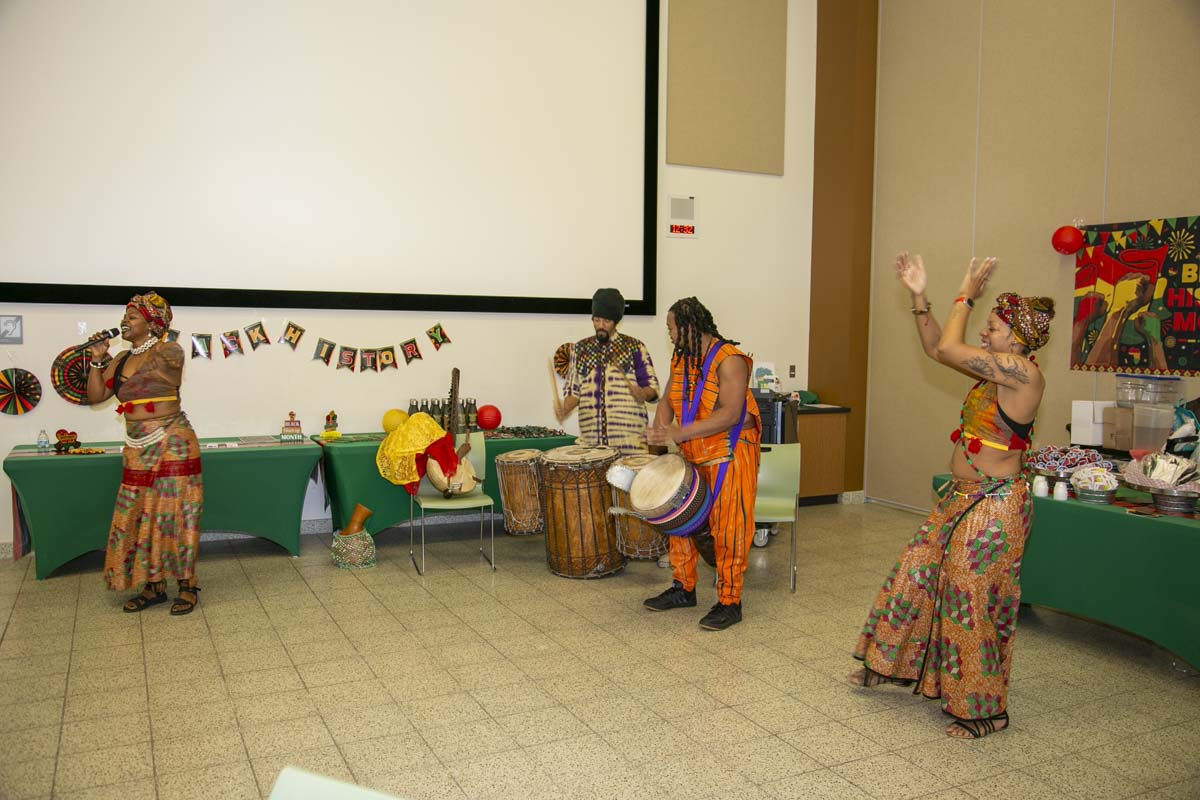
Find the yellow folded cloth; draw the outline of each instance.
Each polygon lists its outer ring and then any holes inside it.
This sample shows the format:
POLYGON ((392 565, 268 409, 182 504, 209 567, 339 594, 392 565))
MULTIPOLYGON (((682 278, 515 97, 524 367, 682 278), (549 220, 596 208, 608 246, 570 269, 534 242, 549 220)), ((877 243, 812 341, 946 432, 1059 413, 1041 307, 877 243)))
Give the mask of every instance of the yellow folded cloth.
POLYGON ((413 415, 403 424, 391 431, 380 444, 376 457, 376 464, 381 476, 395 485, 403 485, 419 480, 414 457, 419 453, 424 453, 429 446, 446 435, 446 431, 426 413, 420 412, 413 415))

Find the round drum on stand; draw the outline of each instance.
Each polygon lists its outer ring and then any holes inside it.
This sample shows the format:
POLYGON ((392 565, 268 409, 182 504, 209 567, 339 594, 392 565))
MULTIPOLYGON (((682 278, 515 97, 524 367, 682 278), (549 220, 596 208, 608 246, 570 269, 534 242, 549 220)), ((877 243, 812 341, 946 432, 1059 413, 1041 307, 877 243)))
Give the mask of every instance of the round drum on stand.
MULTIPOLYGON (((669 541, 658 529, 634 516, 622 514, 614 518, 618 548, 622 554, 630 558, 656 560, 669 551, 669 541)), ((613 491, 614 505, 623 508, 633 508, 628 489, 636 475, 648 464, 658 457, 650 454, 636 454, 620 457, 607 473, 613 491)))
POLYGON ((495 465, 500 491, 506 532, 516 535, 530 535, 542 532, 544 524, 540 491, 539 465, 543 451, 527 448, 506 452, 496 456, 495 465))
POLYGON ((615 572, 624 567, 624 558, 618 549, 615 524, 608 511, 612 501, 611 489, 605 479, 605 472, 619 455, 613 448, 574 445, 557 448, 544 452, 540 466, 546 533, 545 542, 549 569, 557 575, 573 578, 594 578, 615 572))

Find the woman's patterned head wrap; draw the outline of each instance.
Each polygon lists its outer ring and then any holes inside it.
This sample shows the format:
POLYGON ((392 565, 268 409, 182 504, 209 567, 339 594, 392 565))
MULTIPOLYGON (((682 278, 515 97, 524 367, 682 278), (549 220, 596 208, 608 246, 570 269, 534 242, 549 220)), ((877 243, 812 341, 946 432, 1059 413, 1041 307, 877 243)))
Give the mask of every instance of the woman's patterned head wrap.
POLYGON ((149 291, 144 294, 134 296, 127 305, 137 310, 146 321, 154 335, 160 336, 169 329, 173 318, 173 313, 168 302, 154 291, 149 291))
POLYGON ((1048 342, 1050 321, 1055 315, 1054 302, 1051 298, 1041 297, 1025 297, 1009 292, 1000 295, 997 299, 993 312, 1012 329, 1015 338, 1031 351, 1041 348, 1048 342))

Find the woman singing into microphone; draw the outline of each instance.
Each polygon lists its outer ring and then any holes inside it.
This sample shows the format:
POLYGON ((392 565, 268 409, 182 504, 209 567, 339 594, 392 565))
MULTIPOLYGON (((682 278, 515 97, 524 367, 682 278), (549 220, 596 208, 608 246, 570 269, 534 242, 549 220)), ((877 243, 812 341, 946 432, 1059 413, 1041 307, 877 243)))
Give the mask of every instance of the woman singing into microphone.
POLYGON ((130 299, 121 326, 121 335, 132 347, 114 358, 109 355, 107 339, 92 344, 88 388, 89 403, 95 404, 117 395, 117 412, 124 416, 126 431, 122 475, 108 540, 104 575, 110 589, 120 591, 144 583, 144 590, 124 604, 123 611, 133 613, 167 601, 166 582, 171 575, 178 581, 179 593, 171 607, 171 615, 189 614, 199 602, 195 574, 203 493, 198 439, 180 405, 179 393, 185 357, 178 343, 160 341, 172 321, 172 312, 166 300, 152 291, 130 299))

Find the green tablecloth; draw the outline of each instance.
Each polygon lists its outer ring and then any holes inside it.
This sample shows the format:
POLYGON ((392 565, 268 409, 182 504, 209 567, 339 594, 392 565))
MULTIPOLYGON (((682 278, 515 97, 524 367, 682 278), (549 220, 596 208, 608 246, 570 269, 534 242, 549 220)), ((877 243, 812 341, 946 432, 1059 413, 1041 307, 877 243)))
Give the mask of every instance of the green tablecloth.
MULTIPOLYGON (((324 449, 323 464, 326 488, 329 496, 334 530, 340 530, 347 524, 355 504, 360 503, 373 511, 364 528, 374 535, 385 529, 407 521, 410 514, 409 496, 403 488, 392 484, 380 476, 374 460, 380 441, 344 441, 339 439, 321 442, 324 449)), ((528 448, 543 450, 574 444, 575 437, 562 436, 531 439, 487 439, 486 444, 487 463, 483 489, 494 501, 496 514, 503 510, 494 461, 497 455, 517 449, 528 448)))
MULTIPOLYGON (((1034 498, 1032 527, 1023 558, 1021 576, 1022 602, 1049 607, 1118 627, 1156 643, 1200 668, 1200 593, 1196 589, 1200 558, 1200 520, 1168 516, 1150 517, 1131 514, 1123 506, 1086 504, 1073 499, 1034 498)), ((1117 500, 1148 502, 1150 495, 1123 488, 1118 491, 1117 500)), ((932 478, 935 494, 951 477, 943 473, 932 478)))
MULTIPOLYGON (((2 467, 12 482, 36 553, 36 575, 41 580, 61 565, 91 550, 105 549, 122 468, 120 451, 91 455, 37 455, 35 446, 18 446, 5 459, 2 467)), ((200 439, 204 494, 201 529, 244 532, 279 544, 295 555, 299 554, 301 517, 308 480, 321 455, 321 448, 311 443, 211 449, 204 444, 238 442, 236 438, 200 439)), ((121 443, 109 442, 84 445, 90 447, 115 447, 121 443)))

